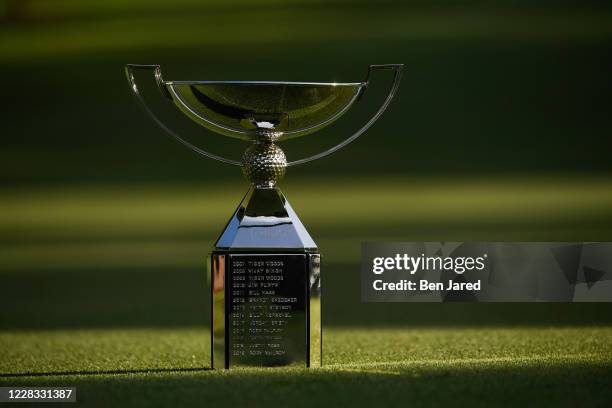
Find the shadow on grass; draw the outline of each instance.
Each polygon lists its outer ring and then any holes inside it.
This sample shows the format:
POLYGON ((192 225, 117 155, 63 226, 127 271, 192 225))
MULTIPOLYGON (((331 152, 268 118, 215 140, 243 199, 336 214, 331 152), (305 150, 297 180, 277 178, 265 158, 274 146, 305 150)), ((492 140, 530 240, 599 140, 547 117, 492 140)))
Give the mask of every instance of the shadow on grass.
POLYGON ((58 270, 29 270, 1 273, 0 278, 3 294, 0 298, 0 309, 10 312, 0 314, 0 329, 46 329, 100 327, 149 327, 208 326, 208 297, 204 267, 195 269, 183 268, 117 269, 113 268, 58 270))
POLYGON ((0 378, 0 383, 10 385, 59 386, 77 386, 77 400, 88 405, 111 406, 117 405, 168 406, 213 406, 217 407, 234 406, 264 407, 281 406, 301 407, 324 406, 430 406, 435 407, 450 406, 607 406, 611 397, 612 367, 609 362, 533 361, 510 361, 490 363, 407 363, 336 367, 309 370, 299 369, 245 369, 232 371, 170 372, 150 372, 146 374, 31 378, 0 378))
POLYGON ((163 373, 197 372, 202 371, 212 370, 211 368, 205 367, 198 367, 194 368, 159 368, 143 369, 121 370, 85 370, 63 371, 35 372, 11 373, 0 373, 0 378, 18 378, 41 377, 68 376, 83 376, 106 375, 138 374, 163 373))
MULTIPOLYGON (((197 268, 102 269, 5 271, 0 274, 0 285, 2 292, 0 299, 0 330, 35 330, 42 329, 144 327, 209 327, 209 299, 204 268, 197 268)), ((546 325, 555 326, 568 325, 577 326, 599 324, 612 324, 612 303, 515 303, 511 304, 495 303, 484 304, 470 303, 437 304, 433 303, 414 304, 410 303, 362 303, 358 265, 327 263, 324 272, 324 322, 327 327, 351 326, 372 327, 395 325, 412 326, 513 326, 546 325)))

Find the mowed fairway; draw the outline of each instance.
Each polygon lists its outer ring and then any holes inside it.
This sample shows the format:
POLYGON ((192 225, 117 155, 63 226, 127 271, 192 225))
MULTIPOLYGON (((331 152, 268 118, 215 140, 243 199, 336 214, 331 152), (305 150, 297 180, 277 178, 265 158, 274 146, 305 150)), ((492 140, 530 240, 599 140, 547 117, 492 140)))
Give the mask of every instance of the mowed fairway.
MULTIPOLYGON (((3 78, 0 209, 0 385, 77 386, 78 403, 91 406, 228 407, 343 407, 568 406, 609 406, 612 399, 612 304, 363 304, 360 298, 360 243, 371 241, 612 241, 612 184, 609 46, 612 35, 612 9, 598 4, 590 10, 577 2, 454 2, 275 0, 174 0, 87 0, 0 1, 0 72, 3 78), (160 63, 166 79, 360 81, 368 64, 406 63, 401 88, 389 109, 364 137, 325 160, 289 169, 281 187, 322 251, 324 367, 310 370, 295 368, 210 370, 205 257, 247 188, 238 171, 191 155, 142 114, 131 97, 122 67, 127 63, 160 63)), ((319 152, 343 140, 371 115, 387 89, 383 71, 361 102, 331 128, 282 145, 290 160, 319 152)), ((156 112, 192 142, 215 153, 239 158, 246 145, 202 132, 160 97, 151 78, 143 77, 142 90, 156 112)))
POLYGON ((609 179, 601 178, 559 177, 499 178, 485 180, 425 178, 390 179, 383 183, 363 182, 321 183, 305 180, 287 183, 286 193, 319 243, 324 255, 324 367, 319 369, 278 368, 210 371, 207 297, 204 259, 212 241, 244 191, 244 184, 227 185, 211 194, 212 186, 190 185, 176 186, 7 189, 0 204, 3 250, 0 256, 0 384, 5 385, 77 385, 79 402, 94 406, 250 406, 374 406, 384 403, 397 406, 491 405, 560 406, 605 406, 612 396, 612 329, 608 304, 362 304, 359 297, 359 250, 361 240, 494 239, 536 240, 605 239, 610 237, 612 198, 609 179))
POLYGON ((325 332, 325 367, 320 369, 279 368, 223 370, 208 370, 208 333, 204 330, 85 330, 42 332, 7 332, 0 334, 2 385, 45 385, 78 386, 78 402, 100 406, 116 406, 120 404, 139 406, 248 406, 259 407, 282 406, 379 406, 383 404, 395 406, 560 406, 606 406, 612 396, 612 328, 565 328, 493 329, 489 328, 421 329, 330 329, 325 332))

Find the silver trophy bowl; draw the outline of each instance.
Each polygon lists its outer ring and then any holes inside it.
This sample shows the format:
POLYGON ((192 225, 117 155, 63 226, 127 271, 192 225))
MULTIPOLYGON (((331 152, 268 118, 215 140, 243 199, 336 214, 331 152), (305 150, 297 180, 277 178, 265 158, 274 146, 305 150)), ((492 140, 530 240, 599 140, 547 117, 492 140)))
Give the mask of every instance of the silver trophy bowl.
POLYGON ((218 81, 170 81, 161 83, 164 89, 178 108, 195 122, 217 133, 250 141, 256 141, 263 134, 268 134, 276 142, 312 133, 332 123, 348 110, 365 88, 366 83, 334 83, 218 81))
MULTIPOLYGON (((283 167, 301 164, 326 156, 350 143, 366 131, 383 113, 393 98, 399 86, 403 64, 369 65, 365 81, 338 83, 262 81, 167 81, 163 79, 160 65, 149 65, 127 64, 126 75, 134 96, 149 116, 174 138, 200 155, 227 163, 242 166, 248 165, 245 159, 238 161, 216 155, 190 143, 162 122, 145 103, 136 82, 135 70, 152 70, 160 92, 193 121, 218 134, 240 139, 258 144, 279 142, 313 133, 333 123, 349 110, 356 101, 362 100, 366 90, 370 85, 371 72, 378 70, 389 70, 394 73, 393 82, 384 101, 376 112, 361 128, 334 147, 312 156, 288 162, 284 165, 277 163, 283 167)), ((271 156, 278 157, 282 151, 277 147, 264 149, 271 156)), ((248 148, 245 156, 253 157, 248 148)), ((272 180, 270 186, 277 180, 272 180)))
POLYGON ((243 174, 252 184, 218 238, 210 255, 209 265, 211 289, 211 367, 216 368, 292 365, 314 367, 322 365, 322 349, 320 255, 316 244, 285 197, 276 185, 283 176, 287 167, 308 162, 328 155, 345 146, 365 132, 382 114, 398 89, 402 65, 370 65, 365 81, 344 83, 238 81, 164 81, 159 65, 127 65, 125 71, 134 95, 145 111, 155 122, 178 141, 203 156, 242 167, 243 174), (309 157, 289 161, 277 143, 316 132, 336 121, 356 103, 363 100, 370 83, 370 74, 376 70, 388 70, 394 73, 393 81, 385 99, 372 116, 354 133, 332 148, 309 157), (134 74, 136 70, 152 70, 160 92, 188 117, 200 125, 218 134, 251 142, 240 161, 218 156, 190 143, 162 122, 146 104, 139 91, 134 74))

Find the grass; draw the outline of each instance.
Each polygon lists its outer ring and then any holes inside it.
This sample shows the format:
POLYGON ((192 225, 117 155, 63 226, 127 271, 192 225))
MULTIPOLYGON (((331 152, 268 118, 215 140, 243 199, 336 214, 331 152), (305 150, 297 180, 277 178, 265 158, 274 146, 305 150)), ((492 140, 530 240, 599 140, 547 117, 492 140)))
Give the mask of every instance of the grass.
MULTIPOLYGON (((219 1, 129 2, 95 0, 82 4, 72 1, 30 1, 24 19, 0 25, 1 72, 7 79, 4 113, 6 135, 0 148, 1 180, 18 185, 52 182, 100 183, 162 181, 199 181, 231 175, 231 170, 189 155, 182 146, 172 142, 141 112, 131 98, 122 67, 129 62, 162 64, 165 79, 255 79, 311 81, 362 81, 368 63, 406 63, 406 71, 399 94, 381 120, 357 143, 329 159, 291 170, 291 174, 326 175, 400 174, 404 175, 549 171, 610 171, 607 105, 608 73, 606 69, 612 14, 608 7, 584 7, 495 2, 375 2, 267 1, 262 4, 249 0, 230 5, 219 1)), ((314 136, 283 144, 290 159, 321 151, 342 140, 372 113, 388 82, 380 72, 363 103, 356 104, 347 117, 314 136)), ((149 77, 143 75, 141 89, 155 110, 191 141, 218 154, 238 158, 246 146, 208 135, 160 98, 149 77)))
MULTIPOLYGON (((363 240, 382 238, 406 240, 446 239, 475 240, 555 240, 600 239, 612 227, 612 179, 607 176, 541 176, 527 176, 474 178, 424 177, 389 177, 382 181, 365 177, 358 180, 336 179, 287 181, 281 187, 311 233, 329 243, 339 262, 354 259, 356 251, 336 250, 357 234, 363 240), (526 226, 540 234, 526 232, 526 226)), ((3 189, 0 205, 0 239, 7 244, 0 256, 0 269, 24 269, 43 263, 49 268, 85 267, 94 261, 99 266, 154 266, 198 266, 201 260, 189 254, 200 253, 205 241, 213 241, 247 189, 246 185, 238 180, 234 183, 169 186, 120 187, 112 186, 3 189)))
POLYGON ((403 4, 378 4, 363 2, 359 4, 322 4, 318 2, 304 2, 300 4, 285 4, 278 2, 255 6, 246 4, 227 7, 187 3, 181 6, 162 4, 152 8, 148 4, 140 6, 127 6, 123 3, 116 11, 99 1, 87 6, 67 8, 55 4, 47 9, 39 7, 30 8, 29 19, 43 23, 25 28, 17 26, 0 26, 0 46, 4 51, 0 56, 2 62, 51 60, 76 54, 153 49, 160 47, 190 47, 231 46, 250 47, 265 43, 283 47, 290 45, 332 41, 360 42, 393 38, 397 40, 488 40, 530 42, 547 42, 561 38, 576 41, 590 41, 611 35, 609 23, 611 16, 609 10, 532 10, 527 14, 521 8, 469 7, 450 8, 443 11, 438 8, 421 8, 403 4), (349 30, 350 24, 363 24, 363 30, 349 30))
POLYGON ((0 335, 0 385, 77 385, 79 402, 94 406, 128 405, 133 406, 190 406, 213 405, 218 407, 244 405, 258 407, 331 405, 369 406, 376 405, 402 406, 413 404, 420 406, 468 405, 483 406, 499 405, 512 406, 605 406, 612 395, 609 384, 612 379, 612 327, 555 329, 541 327, 537 328, 385 329, 330 329, 325 331, 325 366, 320 369, 268 369, 254 368, 225 371, 208 371, 208 331, 198 329, 78 330, 35 332, 5 332, 0 335))
MULTIPOLYGON (((361 304, 358 274, 359 242, 367 240, 611 240, 612 204, 606 95, 609 75, 605 65, 612 28, 610 7, 586 8, 477 3, 396 4, 392 2, 243 1, 229 6, 220 1, 53 1, 31 0, 24 18, 0 25, 1 71, 6 78, 3 143, 0 149, 4 185, 0 191, 0 385, 77 385, 79 402, 92 406, 391 406, 489 406, 493 405, 608 406, 611 396, 612 304, 361 304), (204 256, 245 189, 237 172, 197 159, 170 141, 139 112, 129 96, 122 69, 126 62, 160 62, 168 78, 335 80, 360 79, 369 63, 402 62, 408 64, 401 92, 380 123, 349 149, 309 167, 291 169, 283 189, 324 253, 325 317, 325 367, 321 369, 244 369, 225 372, 208 370, 207 304, 203 268, 204 256)), ((314 152, 349 131, 347 126, 286 148, 289 158, 314 152)), ((196 139, 219 153, 239 155, 244 147, 219 146, 221 139, 196 139)))
POLYGON ((359 241, 367 239, 437 239, 432 236, 472 239, 585 239, 610 236, 612 198, 608 178, 542 177, 529 178, 449 179, 432 178, 390 179, 384 182, 349 182, 321 184, 307 181, 287 184, 286 193, 325 251, 325 366, 320 369, 243 369, 227 371, 209 371, 209 342, 206 328, 207 304, 202 263, 209 245, 243 191, 243 185, 227 185, 210 195, 211 187, 190 185, 157 187, 80 187, 5 189, 0 207, 0 236, 3 250, 0 254, 0 311, 0 385, 77 386, 79 403, 90 406, 293 406, 404 406, 408 404, 437 407, 444 405, 475 406, 605 406, 611 397, 612 361, 612 324, 609 304, 360 304, 357 268, 359 241), (371 214, 396 214, 381 218, 378 226, 371 214))
MULTIPOLYGON (((109 185, 3 188, 0 203, 0 311, 0 329, 126 328, 207 326, 208 301, 204 263, 214 240, 242 196, 246 185, 237 183, 130 186, 109 185)), ((612 304, 453 304, 362 304, 360 300, 359 262, 361 241, 470 241, 551 241, 609 241, 612 228, 612 191, 609 177, 585 176, 540 175, 528 177, 422 177, 348 180, 340 179, 289 180, 281 186, 323 253, 325 292, 325 321, 332 326, 377 326, 395 324, 418 326, 473 325, 573 325, 612 324, 612 304)))

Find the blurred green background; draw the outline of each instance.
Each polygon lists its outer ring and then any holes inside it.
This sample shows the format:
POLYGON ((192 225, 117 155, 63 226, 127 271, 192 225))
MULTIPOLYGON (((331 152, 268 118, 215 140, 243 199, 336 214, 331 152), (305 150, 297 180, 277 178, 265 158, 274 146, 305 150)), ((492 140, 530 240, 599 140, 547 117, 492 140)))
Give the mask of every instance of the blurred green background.
MULTIPOLYGON (((462 405, 581 406, 610 404, 612 304, 526 303, 512 304, 361 304, 359 254, 361 241, 612 241, 612 83, 612 4, 592 1, 452 0, 377 1, 313 0, 131 0, 0 0, 0 75, 2 82, 0 149, 0 385, 78 386, 78 402, 95 406, 283 406, 462 405), (165 79, 361 81, 369 64, 404 63, 406 67, 399 92, 389 109, 367 134, 333 156, 290 170, 280 185, 323 253, 324 369, 308 370, 290 368, 210 371, 205 256, 248 187, 237 168, 201 159, 171 139, 142 113, 130 94, 123 70, 125 63, 161 64, 165 79)), ((390 78, 380 71, 364 99, 339 122, 317 134, 281 145, 291 160, 311 154, 343 140, 366 119, 383 97, 390 78)), ((158 113, 195 144, 236 159, 247 145, 211 134, 191 123, 161 97, 147 75, 139 77, 144 95, 158 113)))
MULTIPOLYGON (((361 139, 334 155, 303 167, 290 168, 281 186, 323 252, 324 316, 326 327, 349 326, 587 325, 612 323, 610 304, 360 304, 359 243, 368 240, 612 241, 612 92, 611 75, 612 6, 605 2, 539 1, 381 1, 243 0, 230 3, 219 0, 132 1, 6 0, 0 2, 0 70, 2 86, 0 165, 0 330, 92 328, 207 327, 208 317, 204 257, 248 186, 237 168, 198 158, 168 137, 140 111, 130 95, 123 71, 125 63, 161 63, 165 79, 236 79, 336 81, 362 81, 368 64, 405 63, 406 67, 399 94, 381 120, 361 139)), ((382 72, 373 79, 378 88, 341 122, 316 135, 282 145, 290 159, 321 150, 348 136, 377 104, 390 80, 382 72)), ((198 145, 237 158, 247 145, 216 136, 190 123, 156 93, 150 78, 143 76, 143 92, 157 110, 198 145)))

